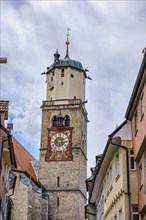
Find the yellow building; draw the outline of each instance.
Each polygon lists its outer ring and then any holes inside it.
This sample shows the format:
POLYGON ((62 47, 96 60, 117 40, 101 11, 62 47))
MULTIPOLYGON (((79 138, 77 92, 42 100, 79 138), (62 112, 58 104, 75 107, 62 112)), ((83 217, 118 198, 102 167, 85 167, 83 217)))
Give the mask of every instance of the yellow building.
POLYGON ((95 169, 93 175, 93 180, 90 192, 89 201, 89 205, 94 204, 96 216, 93 218, 97 220, 103 219, 106 220, 132 220, 139 213, 131 213, 132 207, 137 206, 138 202, 137 193, 137 180, 136 169, 134 159, 134 154, 132 146, 132 140, 131 135, 130 124, 125 121, 110 135, 99 165, 95 169))

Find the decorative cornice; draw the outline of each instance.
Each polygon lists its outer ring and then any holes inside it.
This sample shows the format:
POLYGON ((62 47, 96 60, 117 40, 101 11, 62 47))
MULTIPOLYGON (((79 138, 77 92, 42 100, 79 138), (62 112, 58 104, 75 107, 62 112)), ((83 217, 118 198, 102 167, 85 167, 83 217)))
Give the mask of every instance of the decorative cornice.
POLYGON ((89 122, 87 115, 88 115, 88 114, 84 105, 86 104, 80 99, 61 99, 59 100, 49 100, 43 101, 42 106, 40 108, 43 110, 41 111, 45 111, 49 110, 54 111, 59 109, 60 110, 70 110, 81 109, 82 112, 87 122, 89 122), (66 102, 61 104, 60 103, 60 102, 66 102))
POLYGON ((117 193, 113 198, 110 203, 108 208, 107 209, 107 210, 104 215, 104 217, 108 217, 107 216, 112 209, 113 207, 122 196, 125 192, 124 191, 123 189, 119 189, 121 190, 117 192, 117 193))

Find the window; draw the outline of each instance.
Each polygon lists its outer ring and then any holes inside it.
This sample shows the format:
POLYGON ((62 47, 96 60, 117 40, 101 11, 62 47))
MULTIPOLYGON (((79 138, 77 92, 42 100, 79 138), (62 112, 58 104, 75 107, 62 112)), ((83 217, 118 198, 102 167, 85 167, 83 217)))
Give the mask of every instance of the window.
MULTIPOLYGON (((70 117, 68 115, 64 115, 66 116, 61 118, 61 119, 63 123, 63 124, 65 127, 69 127, 70 125, 70 117)), ((53 116, 52 121, 52 127, 57 127, 57 122, 59 119, 55 116, 53 116)))
POLYGON ((138 117, 137 112, 136 110, 134 117, 134 122, 135 132, 135 136, 137 134, 138 130, 138 117))
POLYGON ((122 213, 122 209, 120 209, 119 212, 119 220, 123 220, 122 213))
POLYGON ((142 170, 142 164, 140 164, 139 169, 139 184, 140 190, 142 188, 143 184, 142 170))
POLYGON ((106 178, 104 181, 104 198, 106 198, 106 178))
POLYGON ((61 72, 62 73, 64 73, 64 69, 62 67, 61 72))
POLYGON ((51 81, 53 81, 53 77, 51 77, 51 81))
POLYGON ((114 220, 117 220, 117 215, 115 215, 114 218, 114 220))
POLYGON ((64 73, 61 73, 61 77, 64 77, 64 73))
POLYGON ((69 127, 70 125, 70 118, 67 114, 64 118, 64 125, 65 127, 69 127))
POLYGON ((55 90, 54 89, 54 86, 53 86, 48 89, 51 91, 55 90))
POLYGON ((106 186, 107 190, 107 194, 108 196, 111 190, 112 184, 112 168, 110 165, 110 169, 109 167, 107 174, 106 175, 106 186))
MULTIPOLYGON (((107 177, 106 183, 107 181, 107 192, 109 189, 109 172, 107 172, 106 179, 107 177)), ((106 193, 109 194, 109 192, 106 193)))
POLYGON ((141 106, 141 120, 143 118, 144 112, 144 95, 143 93, 140 100, 141 106))
POLYGON ((52 121, 52 127, 56 127, 57 117, 55 116, 53 116, 52 121))
POLYGON ((61 186, 60 185, 60 177, 58 175, 57 180, 57 187, 61 186))
POLYGON ((104 196, 102 194, 101 201, 101 217, 102 217, 104 210, 104 196))
POLYGON ((133 220, 140 220, 138 211, 138 207, 136 206, 131 208, 133 209, 132 210, 133 220))
POLYGON ((63 85, 63 82, 61 82, 61 85, 63 85))
POLYGON ((52 73, 52 76, 54 76, 54 70, 52 73))
POLYGON ((131 170, 135 170, 136 168, 136 164, 134 158, 134 152, 131 148, 130 153, 130 168, 131 170))
POLYGON ((119 153, 120 152, 116 153, 115 158, 115 177, 117 178, 120 174, 120 168, 119 157, 119 153))
POLYGON ((71 78, 74 78, 74 76, 75 75, 71 74, 71 78))
POLYGON ((109 186, 111 189, 112 185, 112 167, 110 167, 109 172, 109 186))
POLYGON ((57 206, 59 206, 59 197, 57 197, 57 206))

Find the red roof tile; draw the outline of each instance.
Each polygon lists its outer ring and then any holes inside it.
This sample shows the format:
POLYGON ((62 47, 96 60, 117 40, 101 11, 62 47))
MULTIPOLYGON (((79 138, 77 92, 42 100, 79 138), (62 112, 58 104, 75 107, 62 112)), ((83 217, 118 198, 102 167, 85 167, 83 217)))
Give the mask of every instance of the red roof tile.
POLYGON ((14 137, 12 137, 12 141, 13 143, 15 156, 16 160, 17 168, 16 170, 22 171, 27 173, 33 180, 40 184, 38 181, 32 166, 31 161, 36 159, 19 143, 14 137))

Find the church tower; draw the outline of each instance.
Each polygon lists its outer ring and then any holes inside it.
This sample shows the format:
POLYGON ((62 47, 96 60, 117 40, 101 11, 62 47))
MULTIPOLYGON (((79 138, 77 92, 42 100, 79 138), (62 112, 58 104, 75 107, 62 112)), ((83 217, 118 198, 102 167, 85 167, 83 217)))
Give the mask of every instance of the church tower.
MULTIPOLYGON (((46 81, 47 85, 46 98, 41 107, 42 111, 41 147, 40 149, 39 170, 39 179, 49 194, 48 209, 48 219, 53 220, 85 220, 84 211, 86 203, 86 189, 85 184, 87 168, 87 124, 88 120, 87 116, 87 112, 85 108, 85 88, 86 72, 80 62, 73 60, 69 58, 69 27, 67 31, 66 50, 66 55, 64 59, 60 59, 60 55, 58 49, 54 55, 54 63, 43 73, 46 74, 46 81)), ((40 212, 46 212, 45 208, 40 212)))

